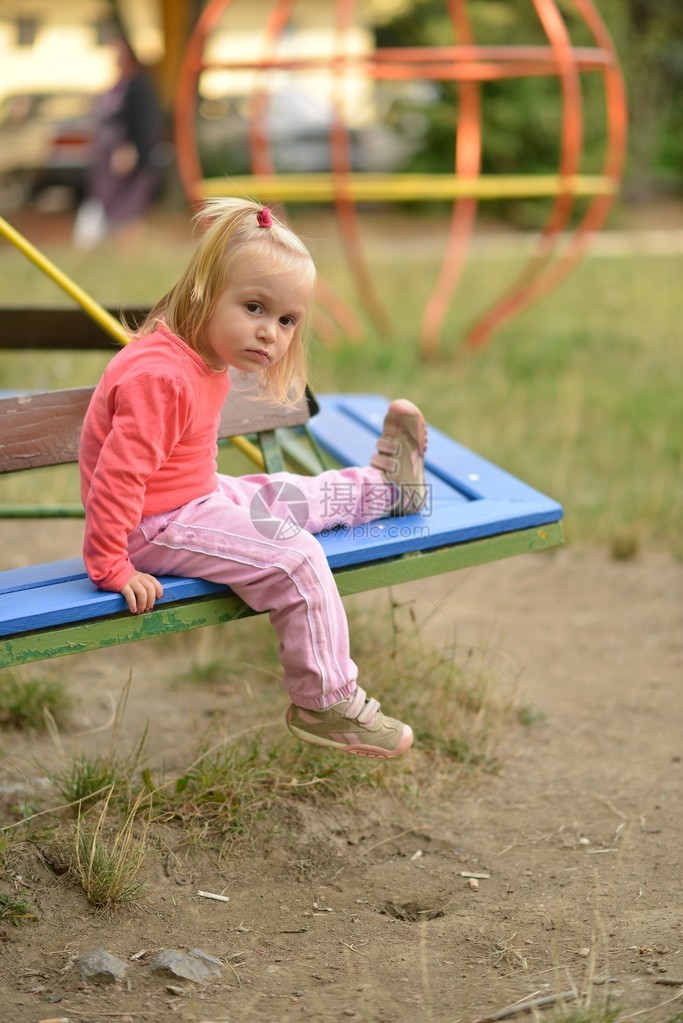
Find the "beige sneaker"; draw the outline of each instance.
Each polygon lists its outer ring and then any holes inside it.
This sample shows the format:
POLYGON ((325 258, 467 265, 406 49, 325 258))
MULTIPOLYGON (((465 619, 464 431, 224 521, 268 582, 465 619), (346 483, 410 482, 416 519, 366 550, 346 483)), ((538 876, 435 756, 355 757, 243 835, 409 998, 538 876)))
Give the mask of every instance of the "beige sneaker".
POLYGON ((380 710, 379 702, 373 698, 369 698, 362 688, 358 687, 352 696, 322 711, 314 711, 290 705, 286 713, 286 723, 290 732, 301 741, 367 757, 386 758, 398 757, 407 751, 413 743, 413 732, 409 726, 397 720, 385 716, 380 710))
POLYGON ((371 458, 371 465, 381 470, 387 482, 394 486, 396 493, 395 501, 389 513, 395 515, 406 515, 420 512, 426 503, 428 494, 424 474, 424 458, 427 445, 427 429, 425 419, 418 407, 406 399, 397 399, 391 402, 384 421, 382 435, 377 439, 376 452, 371 458))

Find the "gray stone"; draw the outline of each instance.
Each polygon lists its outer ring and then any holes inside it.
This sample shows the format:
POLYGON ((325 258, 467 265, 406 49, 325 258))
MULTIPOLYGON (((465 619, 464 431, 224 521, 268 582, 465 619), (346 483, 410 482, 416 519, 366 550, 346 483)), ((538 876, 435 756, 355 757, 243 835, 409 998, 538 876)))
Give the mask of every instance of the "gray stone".
POLYGON ((220 976, 222 968, 222 964, 220 960, 206 952, 196 948, 191 948, 187 950, 189 955, 200 960, 211 969, 215 970, 214 976, 220 976))
POLYGON ((187 954, 176 950, 165 950, 159 953, 151 964, 151 970, 166 972, 174 976, 197 983, 212 978, 221 977, 221 965, 220 961, 198 949, 190 949, 187 954))
POLYGON ((79 962, 79 973, 82 980, 94 980, 101 983, 121 983, 125 978, 127 966, 124 962, 100 947, 83 956, 79 962))

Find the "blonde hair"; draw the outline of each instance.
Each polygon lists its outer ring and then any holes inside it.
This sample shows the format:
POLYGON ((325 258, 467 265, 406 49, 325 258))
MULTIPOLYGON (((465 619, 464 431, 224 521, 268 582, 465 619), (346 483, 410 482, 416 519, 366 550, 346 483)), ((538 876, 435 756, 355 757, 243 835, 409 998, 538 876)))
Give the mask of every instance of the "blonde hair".
MULTIPOLYGON (((218 369, 215 358, 205 338, 204 329, 236 265, 247 259, 263 265, 265 275, 301 270, 302 283, 315 279, 315 269, 312 258, 305 245, 289 227, 271 213, 272 225, 261 228, 257 216, 264 208, 256 201, 234 198, 218 198, 206 202, 195 218, 195 224, 205 229, 198 245, 179 281, 158 301, 136 333, 140 336, 152 332, 161 320, 205 360, 207 364, 218 369)), ((307 380, 306 319, 303 324, 298 325, 289 348, 280 361, 261 372, 261 385, 265 396, 280 404, 294 405, 302 398, 307 380)))

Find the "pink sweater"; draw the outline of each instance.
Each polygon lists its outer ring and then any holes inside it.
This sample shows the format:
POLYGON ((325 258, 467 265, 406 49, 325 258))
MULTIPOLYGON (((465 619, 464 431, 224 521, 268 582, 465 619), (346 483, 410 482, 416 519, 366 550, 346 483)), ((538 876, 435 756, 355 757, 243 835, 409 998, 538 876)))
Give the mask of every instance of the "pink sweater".
POLYGON ((229 389, 229 373, 211 370, 185 342, 161 325, 154 333, 131 342, 113 357, 94 393, 83 424, 79 455, 82 500, 86 511, 84 561, 91 580, 100 588, 119 591, 136 572, 127 555, 127 538, 145 516, 170 511, 216 489, 217 430, 222 406, 229 389))

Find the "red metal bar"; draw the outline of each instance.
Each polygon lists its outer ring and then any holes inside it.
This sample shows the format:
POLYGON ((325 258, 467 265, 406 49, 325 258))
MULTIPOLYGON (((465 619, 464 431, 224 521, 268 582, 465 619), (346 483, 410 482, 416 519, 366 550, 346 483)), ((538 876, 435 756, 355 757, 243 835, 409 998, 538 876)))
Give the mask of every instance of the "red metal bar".
POLYGON ((202 64, 202 55, 207 38, 216 27, 224 11, 233 0, 209 0, 201 14, 188 42, 180 69, 175 108, 175 136, 176 156, 180 178, 185 192, 191 205, 195 206, 201 199, 199 185, 203 176, 196 145, 196 134, 197 80, 202 64))
MULTIPOLYGON (((561 135, 560 176, 566 178, 578 172, 583 137, 582 126, 582 97, 578 71, 575 65, 568 31, 554 0, 533 0, 540 21, 556 56, 557 72, 560 82, 563 105, 561 135)), ((476 347, 483 344, 487 336, 526 305, 538 281, 542 278, 547 261, 551 258, 560 241, 560 233, 567 226, 575 198, 568 188, 556 198, 547 221, 542 230, 533 255, 505 296, 469 331, 468 338, 470 345, 476 347)))
MULTIPOLYGON (((421 351, 425 357, 431 357, 436 353, 442 325, 461 276, 477 212, 477 200, 473 198, 460 198, 454 203, 445 254, 435 286, 427 302, 423 319, 420 340, 421 351)), ((479 82, 470 81, 461 83, 459 120, 456 137, 455 162, 455 175, 465 178, 476 178, 480 171, 481 159, 481 104, 479 82)), ((449 0, 448 6, 455 37, 471 42, 471 29, 464 0, 449 0)))
POLYGON ((324 339, 330 342, 345 339, 357 342, 361 341, 364 333, 363 327, 355 312, 336 293, 325 279, 318 275, 317 282, 317 303, 314 312, 314 321, 316 329, 324 339), (337 332, 333 338, 332 322, 337 332), (342 338, 338 337, 341 332, 342 338))
MULTIPOLYGON (((335 203, 341 235, 353 281, 362 303, 376 328, 384 335, 391 335, 393 327, 376 291, 363 254, 358 209, 348 190, 348 178, 352 168, 352 156, 349 132, 343 116, 343 98, 340 77, 341 62, 336 59, 332 63, 333 87, 333 116, 330 141, 331 169, 335 193, 335 203)), ((352 26, 356 0, 337 0, 335 19, 335 58, 340 57, 344 43, 344 34, 352 26)))
MULTIPOLYGON (((549 38, 556 60, 563 102, 561 135, 560 174, 563 179, 577 173, 579 169, 583 138, 582 96, 579 75, 574 60, 568 31, 554 0, 533 0, 540 20, 549 38)), ((558 235, 569 219, 574 198, 571 192, 567 191, 556 199, 549 219, 542 233, 539 246, 538 257, 544 259, 551 249, 558 235)))
MULTIPOLYGON (((516 293, 511 294, 477 322, 467 334, 467 343, 473 347, 481 346, 489 336, 523 307, 540 298, 563 280, 579 259, 589 244, 591 235, 602 227, 616 196, 616 186, 614 194, 594 197, 560 258, 531 279, 516 293)), ((616 56, 613 62, 605 66, 604 73, 607 115, 607 138, 602 173, 617 185, 622 175, 627 133, 627 116, 625 88, 616 56)), ((572 0, 579 14, 600 47, 614 51, 610 36, 591 0, 572 0)))
MULTIPOLYGON (((372 55, 343 53, 328 57, 295 57, 234 61, 209 60, 201 63, 201 70, 230 68, 238 70, 271 67, 288 70, 308 70, 318 68, 329 68, 334 60, 348 67, 361 67, 365 70, 367 65, 374 64, 380 67, 387 64, 403 68, 413 64, 419 64, 421 69, 443 64, 443 70, 450 70, 453 64, 463 63, 473 66, 503 66, 521 63, 530 71, 542 69, 546 73, 553 73, 555 68, 555 56, 551 47, 543 46, 511 46, 507 47, 457 46, 447 47, 428 47, 380 48, 372 55)), ((573 47, 576 66, 581 70, 597 70, 607 64, 615 63, 614 52, 600 48, 584 47, 573 47)))
POLYGON ((260 84, 255 88, 250 98, 248 110, 248 134, 252 173, 259 174, 274 174, 275 170, 267 121, 267 112, 269 93, 266 77, 269 67, 278 67, 277 59, 274 55, 278 44, 290 19, 294 0, 277 0, 268 17, 264 30, 264 58, 255 63, 255 68, 262 72, 260 84))
MULTIPOLYGON (((557 65, 551 61, 537 62, 526 64, 518 63, 500 64, 484 63, 436 65, 430 64, 405 66, 401 65, 377 65, 369 58, 365 58, 365 63, 330 59, 328 60, 308 60, 301 62, 291 59, 280 60, 246 61, 238 63, 210 62, 203 63, 200 70, 216 70, 229 68, 233 70, 283 70, 302 71, 323 68, 331 72, 352 69, 362 72, 369 79, 386 81, 424 79, 438 81, 494 81, 530 77, 548 77, 557 74, 557 65)), ((597 61, 585 65, 580 70, 598 72, 606 66, 606 62, 597 61)))

